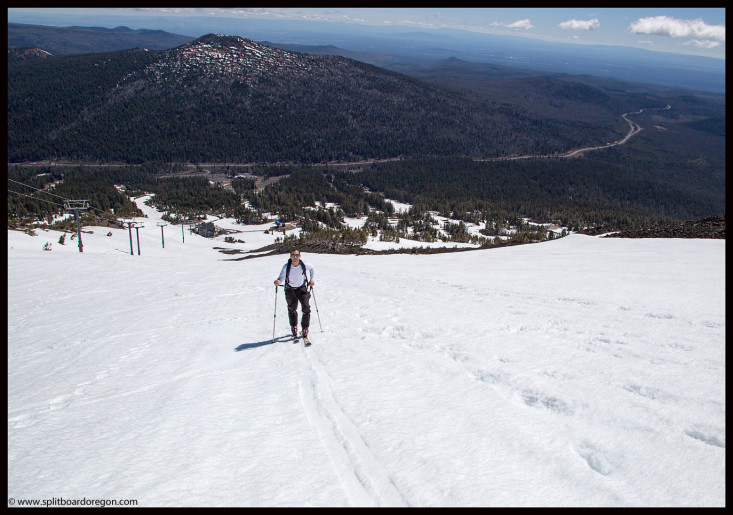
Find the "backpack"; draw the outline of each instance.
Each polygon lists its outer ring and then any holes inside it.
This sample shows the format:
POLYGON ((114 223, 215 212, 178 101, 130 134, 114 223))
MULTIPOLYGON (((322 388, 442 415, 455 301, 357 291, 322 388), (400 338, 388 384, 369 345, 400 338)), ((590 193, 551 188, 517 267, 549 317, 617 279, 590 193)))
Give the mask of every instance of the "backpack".
MULTIPOLYGON (((292 288, 289 283, 289 275, 292 263, 292 259, 289 259, 287 263, 285 283, 285 287, 293 289, 292 288)), ((304 263, 301 259, 300 264, 300 266, 302 270, 303 275, 305 279, 305 285, 307 285, 308 281, 308 279, 306 273, 306 268, 304 263)))

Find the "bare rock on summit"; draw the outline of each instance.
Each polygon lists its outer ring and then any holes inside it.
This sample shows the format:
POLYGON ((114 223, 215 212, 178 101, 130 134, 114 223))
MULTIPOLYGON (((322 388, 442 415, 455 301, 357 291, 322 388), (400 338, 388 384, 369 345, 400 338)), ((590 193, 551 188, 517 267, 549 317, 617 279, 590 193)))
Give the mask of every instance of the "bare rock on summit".
POLYGON ((47 51, 37 48, 30 48, 8 47, 8 60, 11 61, 17 60, 40 59, 50 57, 54 55, 47 51))

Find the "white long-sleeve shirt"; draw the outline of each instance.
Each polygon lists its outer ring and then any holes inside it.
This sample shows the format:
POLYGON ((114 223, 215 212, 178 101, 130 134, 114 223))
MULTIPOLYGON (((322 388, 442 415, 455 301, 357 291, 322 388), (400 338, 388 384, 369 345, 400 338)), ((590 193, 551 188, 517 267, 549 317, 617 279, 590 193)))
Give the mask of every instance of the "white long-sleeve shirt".
MULTIPOLYGON (((292 264, 288 280, 290 287, 297 288, 306 284, 302 269, 299 263, 298 267, 292 264)), ((306 268, 308 279, 308 281, 314 281, 314 277, 315 271, 313 267, 301 260, 300 263, 304 264, 306 268)), ((287 262, 283 267, 277 280, 282 284, 284 284, 287 270, 287 262)))

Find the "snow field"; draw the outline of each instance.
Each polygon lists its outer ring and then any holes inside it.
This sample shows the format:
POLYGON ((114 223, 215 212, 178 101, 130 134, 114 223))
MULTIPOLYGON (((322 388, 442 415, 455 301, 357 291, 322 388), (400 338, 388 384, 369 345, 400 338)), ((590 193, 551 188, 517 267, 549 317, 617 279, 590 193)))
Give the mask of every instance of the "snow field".
MULTIPOLYGON (((274 256, 238 261, 211 248, 231 245, 179 232, 167 225, 165 250, 152 213, 140 233, 142 254, 130 256, 127 230, 93 228, 80 255, 75 241, 57 246, 58 233, 38 231, 39 237, 8 231, 8 491, 13 498, 79 498, 136 499, 144 506, 721 506, 725 503, 725 242, 710 240, 623 240, 574 235, 545 243, 463 253, 432 255, 347 256, 302 254, 317 270, 311 321, 312 348, 270 339, 288 334, 286 305, 280 288, 276 312, 274 280, 287 256, 274 256), (54 243, 51 253, 41 250, 45 240, 54 243)), ((250 249, 273 235, 240 233, 250 249)))

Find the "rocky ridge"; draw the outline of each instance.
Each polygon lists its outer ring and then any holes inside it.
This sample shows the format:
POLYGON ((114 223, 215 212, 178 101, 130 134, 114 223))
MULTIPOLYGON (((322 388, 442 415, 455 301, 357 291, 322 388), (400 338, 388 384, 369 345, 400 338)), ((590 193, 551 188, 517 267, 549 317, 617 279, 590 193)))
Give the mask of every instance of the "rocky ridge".
POLYGON ((53 56, 53 54, 45 50, 38 48, 30 48, 8 47, 8 61, 17 60, 23 60, 32 59, 45 58, 53 56))
POLYGON ((716 239, 725 239, 725 215, 709 217, 696 221, 687 221, 679 224, 654 226, 649 228, 634 230, 625 230, 608 235, 605 237, 630 238, 693 238, 716 239))
POLYGON ((184 83, 193 79, 204 78, 242 82, 250 86, 256 84, 260 78, 266 76, 270 78, 284 75, 288 73, 310 72, 313 66, 332 58, 302 54, 263 45, 243 37, 210 34, 176 48, 165 51, 160 60, 148 66, 143 72, 151 82, 158 84, 168 83, 173 80, 179 83, 184 83))

